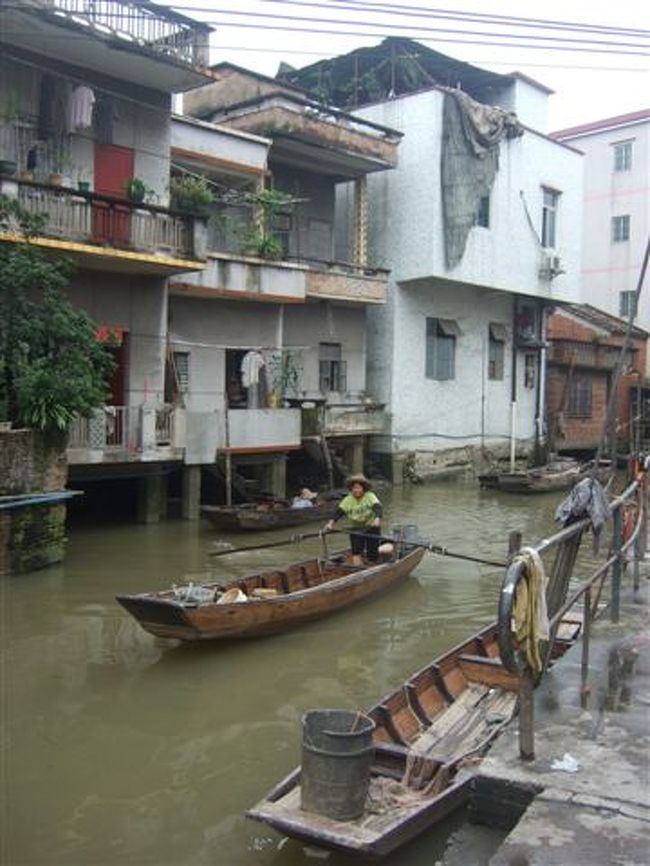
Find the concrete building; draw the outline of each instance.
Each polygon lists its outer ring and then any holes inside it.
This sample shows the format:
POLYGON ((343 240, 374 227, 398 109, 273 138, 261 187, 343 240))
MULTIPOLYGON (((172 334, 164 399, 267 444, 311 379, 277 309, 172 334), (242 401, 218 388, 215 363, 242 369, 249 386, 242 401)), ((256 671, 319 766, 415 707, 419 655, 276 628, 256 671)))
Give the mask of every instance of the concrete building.
MULTIPOLYGON (((399 130, 403 135, 397 169, 369 178, 369 248, 375 260, 391 270, 387 306, 373 310, 369 318, 369 388, 391 411, 385 434, 373 440, 375 450, 393 461, 393 480, 400 480, 404 461, 424 476, 486 456, 513 456, 531 449, 536 436, 544 437, 545 306, 556 300, 578 300, 580 267, 581 155, 573 148, 548 138, 543 127, 548 89, 520 75, 496 75, 459 62, 407 40, 387 40, 379 46, 315 65, 288 75, 292 84, 329 86, 327 99, 355 99, 355 116, 399 130), (469 106, 463 119, 489 130, 483 142, 469 142, 461 124, 452 124, 458 102, 469 106), (343 87, 346 70, 357 69, 357 80, 343 87), (493 182, 485 165, 492 159, 493 182), (453 212, 460 201, 465 212, 453 212)), ((352 191, 346 188, 339 197, 341 229, 352 210, 352 191)))
MULTIPOLYGON (((650 108, 605 119, 551 133, 555 140, 567 143, 584 153, 583 240, 581 300, 613 315, 628 318, 634 302, 634 296, 650 231, 650 108)), ((636 323, 646 330, 650 329, 650 297, 647 293, 647 283, 640 295, 636 323)))
MULTIPOLYGON (((305 446, 315 456, 339 457, 349 469, 361 471, 367 437, 383 429, 384 411, 368 390, 366 379, 366 309, 386 303, 387 274, 368 259, 366 177, 395 168, 400 134, 390 129, 317 104, 296 89, 230 64, 220 64, 210 69, 215 81, 184 96, 184 117, 174 119, 172 154, 175 168, 204 175, 214 186, 217 198, 208 227, 206 268, 200 272, 170 277, 170 344, 190 370, 186 397, 188 412, 211 412, 216 420, 210 427, 219 458, 268 491, 284 495, 287 456, 305 446), (336 188, 349 181, 355 190, 355 214, 345 240, 346 257, 341 256, 334 232, 336 188), (260 382, 251 387, 242 373, 253 357, 261 367, 260 382)), ((208 463, 197 453, 197 462, 208 463)))
MULTIPOLYGON (((116 0, 111 4, 82 4, 59 0, 1 5, 0 10, 3 49, 0 61, 0 185, 2 193, 15 197, 28 211, 49 216, 43 235, 30 240, 53 255, 65 255, 77 267, 67 294, 98 323, 98 339, 112 338, 116 363, 108 404, 91 419, 80 419, 71 432, 68 453, 71 483, 82 487, 96 477, 139 479, 141 520, 159 516, 164 474, 170 466, 183 465, 184 427, 179 412, 165 401, 165 366, 167 347, 167 277, 204 267, 195 217, 168 209, 172 93, 196 87, 210 78, 206 71, 209 28, 155 4, 116 0)), ((0 242, 16 240, 6 232, 0 242)))

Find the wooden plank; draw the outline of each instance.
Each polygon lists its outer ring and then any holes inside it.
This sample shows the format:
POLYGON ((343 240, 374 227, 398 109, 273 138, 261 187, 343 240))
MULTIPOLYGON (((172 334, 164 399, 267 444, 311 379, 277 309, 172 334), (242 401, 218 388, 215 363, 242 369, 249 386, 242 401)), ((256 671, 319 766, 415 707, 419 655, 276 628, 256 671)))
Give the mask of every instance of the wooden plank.
POLYGON ((468 680, 492 687, 497 687, 517 691, 519 687, 519 677, 505 669, 500 660, 479 656, 461 655, 459 659, 460 666, 468 680))

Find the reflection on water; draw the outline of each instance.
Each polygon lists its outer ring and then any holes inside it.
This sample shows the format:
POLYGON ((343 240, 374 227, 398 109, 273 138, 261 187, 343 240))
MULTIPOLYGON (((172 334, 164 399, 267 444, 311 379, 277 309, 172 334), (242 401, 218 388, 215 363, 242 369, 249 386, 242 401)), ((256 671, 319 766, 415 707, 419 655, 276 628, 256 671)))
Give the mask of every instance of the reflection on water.
MULTIPOLYGON (((113 600, 117 592, 150 590, 209 576, 241 574, 321 551, 318 542, 211 559, 208 555, 218 537, 209 525, 171 521, 155 526, 96 527, 73 530, 66 565, 3 581, 2 606, 6 660, 4 671, 5 775, 3 786, 7 801, 6 863, 13 866, 182 864, 186 866, 293 866, 314 861, 301 846, 243 818, 243 813, 298 762, 301 714, 310 707, 366 707, 441 651, 495 618, 501 570, 428 554, 408 584, 367 603, 283 635, 240 644, 188 646, 156 639, 141 630, 113 600)), ((452 550, 499 561, 505 557, 508 532, 518 528, 529 543, 551 533, 557 496, 516 497, 478 491, 472 483, 452 483, 381 494, 387 510, 386 524, 418 523, 421 535, 452 550)), ((430 866, 442 853, 460 819, 457 815, 384 862, 430 866)), ((236 545, 282 539, 280 533, 224 538, 236 545)), ((328 856, 331 866, 353 862, 340 854, 328 856)))

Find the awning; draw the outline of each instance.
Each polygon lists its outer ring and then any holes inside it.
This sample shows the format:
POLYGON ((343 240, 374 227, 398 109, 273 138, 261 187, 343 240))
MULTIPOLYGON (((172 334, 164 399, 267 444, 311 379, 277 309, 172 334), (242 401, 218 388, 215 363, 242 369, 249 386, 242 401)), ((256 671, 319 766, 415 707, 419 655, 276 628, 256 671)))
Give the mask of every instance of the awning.
POLYGON ((449 336, 458 337, 462 335, 462 332, 458 324, 455 320, 445 319, 439 318, 437 321, 440 329, 445 336, 449 336))
POLYGON ((492 323, 492 321, 489 325, 490 338, 495 341, 505 342, 507 338, 507 333, 506 326, 501 323, 492 323))

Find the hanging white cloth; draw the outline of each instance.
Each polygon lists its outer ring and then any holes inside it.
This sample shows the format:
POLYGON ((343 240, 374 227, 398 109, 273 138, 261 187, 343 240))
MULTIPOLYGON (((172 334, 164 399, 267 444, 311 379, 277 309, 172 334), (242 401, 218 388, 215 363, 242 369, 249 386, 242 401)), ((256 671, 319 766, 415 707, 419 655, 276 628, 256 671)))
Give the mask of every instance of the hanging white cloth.
POLYGON ((93 91, 90 87, 83 85, 79 85, 73 91, 70 97, 68 109, 68 127, 69 131, 81 130, 90 128, 92 124, 93 107, 95 102, 95 96, 93 91))
POLYGON ((264 360, 261 354, 255 350, 251 350, 244 355, 241 364, 242 385, 247 388, 258 385, 260 376, 260 371, 264 364, 264 360))

